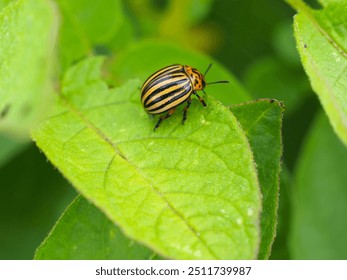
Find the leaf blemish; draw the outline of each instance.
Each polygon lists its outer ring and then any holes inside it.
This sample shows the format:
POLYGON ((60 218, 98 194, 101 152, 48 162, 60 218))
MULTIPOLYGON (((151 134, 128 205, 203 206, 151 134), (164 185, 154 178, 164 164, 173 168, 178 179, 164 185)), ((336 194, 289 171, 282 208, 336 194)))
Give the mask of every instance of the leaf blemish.
POLYGON ((2 109, 0 114, 0 118, 4 118, 8 113, 11 106, 10 104, 6 104, 3 109, 2 109))

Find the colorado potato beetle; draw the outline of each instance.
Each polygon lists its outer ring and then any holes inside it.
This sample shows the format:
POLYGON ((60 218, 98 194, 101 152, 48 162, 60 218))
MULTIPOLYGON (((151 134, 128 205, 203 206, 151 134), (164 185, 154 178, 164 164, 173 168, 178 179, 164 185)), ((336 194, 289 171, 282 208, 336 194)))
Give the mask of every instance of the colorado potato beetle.
POLYGON ((187 112, 192 102, 191 95, 194 94, 205 108, 207 106, 203 98, 198 95, 196 91, 202 90, 206 94, 204 90, 206 85, 218 83, 228 83, 228 81, 219 81, 208 83, 205 82, 205 77, 212 65, 211 63, 203 75, 196 69, 190 66, 177 64, 175 64, 163 68, 157 71, 146 80, 142 86, 141 91, 141 101, 147 113, 151 115, 156 115, 166 112, 168 113, 160 117, 155 126, 154 131, 158 128, 163 120, 169 118, 175 111, 178 105, 182 104, 183 102, 187 101, 187 104, 183 111, 182 125, 187 120, 187 112))

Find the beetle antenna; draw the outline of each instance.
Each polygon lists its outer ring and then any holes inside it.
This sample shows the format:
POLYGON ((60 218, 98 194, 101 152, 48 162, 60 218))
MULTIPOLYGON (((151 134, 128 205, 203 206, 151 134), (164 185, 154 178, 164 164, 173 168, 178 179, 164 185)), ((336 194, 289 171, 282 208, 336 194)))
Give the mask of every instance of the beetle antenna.
POLYGON ((207 83, 205 84, 207 85, 221 83, 229 83, 229 81, 223 80, 222 81, 218 81, 207 83))
MULTIPOLYGON (((214 82, 206 83, 206 85, 220 83, 229 83, 229 81, 224 80, 222 81, 218 81, 214 82)), ((212 66, 212 64, 211 62, 208 66, 208 67, 205 72, 203 76, 205 77, 208 72, 212 66)))
POLYGON ((212 66, 212 64, 211 62, 208 66, 208 67, 205 72, 203 76, 205 77, 208 72, 212 66))

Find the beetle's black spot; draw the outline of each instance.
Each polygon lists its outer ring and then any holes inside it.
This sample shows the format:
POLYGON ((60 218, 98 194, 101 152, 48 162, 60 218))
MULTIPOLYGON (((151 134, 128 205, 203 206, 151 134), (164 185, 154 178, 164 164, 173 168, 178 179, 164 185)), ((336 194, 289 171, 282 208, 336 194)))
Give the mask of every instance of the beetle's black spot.
POLYGON ((0 117, 1 119, 5 117, 8 113, 11 106, 10 104, 6 104, 3 108, 0 113, 0 117))

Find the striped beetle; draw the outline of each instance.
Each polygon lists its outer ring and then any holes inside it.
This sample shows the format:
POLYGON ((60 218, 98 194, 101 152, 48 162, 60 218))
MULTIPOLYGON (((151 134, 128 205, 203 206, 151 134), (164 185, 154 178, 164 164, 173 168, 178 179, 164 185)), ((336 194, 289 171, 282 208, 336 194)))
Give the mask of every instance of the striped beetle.
POLYGON ((154 128, 155 131, 163 120, 169 118, 175 111, 177 106, 187 101, 187 105, 183 111, 183 116, 182 123, 183 125, 187 118, 187 112, 192 102, 191 97, 192 94, 196 96, 204 107, 207 106, 204 100, 195 91, 202 90, 206 94, 204 90, 206 85, 218 83, 228 83, 228 81, 219 81, 208 83, 205 82, 205 77, 212 65, 211 63, 203 75, 196 69, 191 67, 178 64, 174 64, 163 68, 151 75, 143 84, 141 90, 141 101, 147 113, 151 115, 155 115, 167 112, 167 114, 160 117, 154 128))

